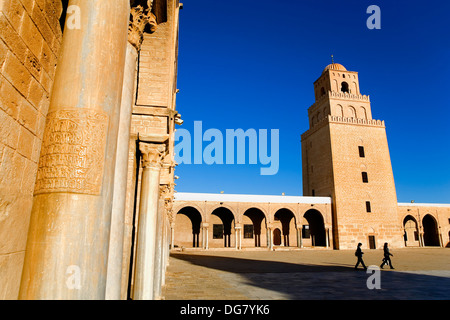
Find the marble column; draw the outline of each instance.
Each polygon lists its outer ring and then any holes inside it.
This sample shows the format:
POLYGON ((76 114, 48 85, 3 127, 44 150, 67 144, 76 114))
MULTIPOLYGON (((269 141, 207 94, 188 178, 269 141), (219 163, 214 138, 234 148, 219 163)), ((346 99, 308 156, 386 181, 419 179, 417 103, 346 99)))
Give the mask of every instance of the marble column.
POLYGON ((269 250, 273 250, 273 229, 274 228, 270 227, 268 229, 268 235, 269 235, 268 239, 269 243, 268 242, 269 246, 269 250))
POLYGON ((108 264, 106 290, 106 299, 117 300, 121 298, 121 293, 124 229, 127 184, 128 162, 132 111, 134 102, 135 90, 135 84, 138 54, 142 45, 144 29, 149 23, 152 31, 156 30, 156 21, 154 17, 151 13, 151 7, 139 4, 131 8, 131 18, 128 29, 128 38, 122 95, 118 139, 116 157, 113 205, 112 210, 110 244, 108 259, 108 264))
POLYGON ((129 0, 93 1, 70 0, 69 5, 78 8, 71 18, 78 22, 65 28, 46 121, 35 188, 19 298, 24 299, 104 299, 105 294, 114 174, 120 108, 125 61, 130 4, 129 0))
POLYGON ((298 248, 302 248, 302 225, 297 225, 296 229, 297 233, 297 246, 298 248))
POLYGON ((160 299, 161 290, 162 286, 163 261, 163 249, 164 243, 163 239, 164 219, 164 200, 160 198, 158 208, 156 223, 157 228, 156 229, 155 255, 154 262, 154 270, 153 295, 153 299, 160 299))
POLYGON ((326 248, 329 248, 329 229, 327 228, 325 229, 326 243, 326 248))
POLYGON ((170 249, 174 249, 175 233, 175 224, 173 221, 170 226, 170 249))
POLYGON ((205 241, 203 247, 206 250, 210 249, 209 248, 209 224, 205 223, 203 223, 203 229, 204 237, 205 241))
POLYGON ((235 228, 235 248, 236 250, 240 250, 241 248, 241 227, 240 225, 236 225, 235 228))
POLYGON ((162 160, 165 150, 165 145, 161 144, 153 144, 141 142, 139 146, 142 156, 142 165, 143 169, 141 181, 137 239, 136 258, 134 282, 134 291, 133 298, 136 300, 150 300, 154 299, 154 283, 155 261, 157 235, 157 222, 159 202, 160 186, 160 176, 162 160))
POLYGON ((106 299, 111 299, 115 300, 120 299, 122 271, 124 226, 126 197, 127 182, 128 160, 129 143, 131 119, 136 66, 138 51, 128 42, 127 50, 124 82, 120 115, 120 120, 116 158, 114 187, 114 193, 112 210, 110 244, 108 259, 108 266, 106 290, 106 299))

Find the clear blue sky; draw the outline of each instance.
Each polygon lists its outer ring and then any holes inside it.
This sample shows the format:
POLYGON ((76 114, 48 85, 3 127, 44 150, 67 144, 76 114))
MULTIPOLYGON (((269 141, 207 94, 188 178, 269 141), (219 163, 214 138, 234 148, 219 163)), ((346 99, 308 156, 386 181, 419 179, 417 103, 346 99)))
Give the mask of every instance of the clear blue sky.
POLYGON ((349 70, 359 72, 361 93, 370 95, 373 118, 385 120, 397 193, 399 202, 417 202, 450 203, 450 23, 450 2, 439 0, 422 1, 304 0, 251 1, 245 0, 186 0, 180 18, 180 31, 177 108, 185 123, 180 127, 193 132, 193 121, 203 121, 203 129, 216 128, 225 133, 225 129, 280 129, 280 167, 277 176, 260 176, 260 165, 179 165, 176 169, 178 192, 237 193, 247 194, 302 195, 302 179, 300 135, 309 128, 307 110, 314 102, 313 83, 329 63, 331 54, 349 70), (369 30, 366 26, 368 5, 377 4, 381 9, 381 30, 369 30))

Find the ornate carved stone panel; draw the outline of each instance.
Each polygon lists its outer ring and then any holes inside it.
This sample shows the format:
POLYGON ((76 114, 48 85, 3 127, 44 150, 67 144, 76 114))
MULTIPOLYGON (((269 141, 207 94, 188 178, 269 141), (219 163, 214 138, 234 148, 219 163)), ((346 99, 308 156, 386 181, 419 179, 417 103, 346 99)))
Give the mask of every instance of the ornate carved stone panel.
POLYGON ((84 194, 99 195, 101 191, 104 166, 104 160, 108 122, 108 116, 105 112, 98 110, 75 108, 66 108, 48 114, 40 158, 35 190, 35 194, 58 192, 79 193, 84 194))

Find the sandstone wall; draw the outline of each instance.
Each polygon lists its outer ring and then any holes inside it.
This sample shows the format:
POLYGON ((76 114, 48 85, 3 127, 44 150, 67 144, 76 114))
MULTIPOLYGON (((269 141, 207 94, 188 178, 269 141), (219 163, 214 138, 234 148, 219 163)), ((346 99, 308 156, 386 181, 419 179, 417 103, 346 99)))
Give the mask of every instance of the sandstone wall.
POLYGON ((58 54, 62 38, 62 33, 59 20, 63 8, 60 0, 0 0, 0 7, 0 299, 16 299, 18 294, 35 182, 45 122, 58 54))

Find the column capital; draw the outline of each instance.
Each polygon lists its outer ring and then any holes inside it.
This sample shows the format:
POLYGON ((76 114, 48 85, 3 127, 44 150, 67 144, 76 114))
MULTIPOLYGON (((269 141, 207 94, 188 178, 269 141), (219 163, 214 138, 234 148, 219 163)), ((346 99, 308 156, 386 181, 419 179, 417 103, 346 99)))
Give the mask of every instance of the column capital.
POLYGON ((160 168, 162 164, 162 160, 166 150, 166 146, 163 144, 153 144, 141 142, 139 144, 139 149, 142 155, 142 166, 145 168, 151 167, 155 167, 156 166, 160 168))
POLYGON ((153 0, 144 1, 134 1, 131 8, 131 18, 129 23, 128 34, 128 41, 135 47, 137 51, 140 51, 141 45, 142 44, 144 31, 147 25, 149 25, 149 29, 151 33, 155 32, 157 28, 157 23, 155 15, 151 13, 153 2, 153 0))

